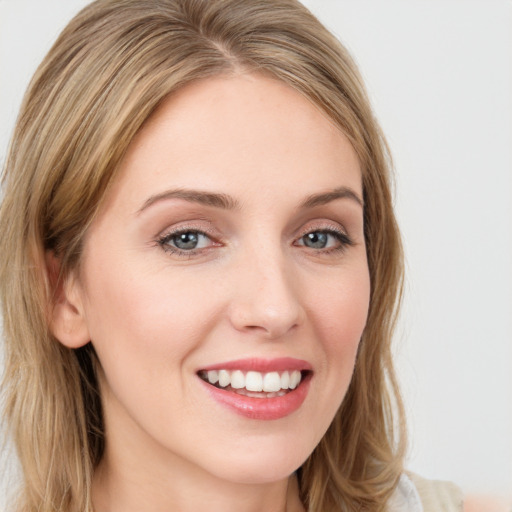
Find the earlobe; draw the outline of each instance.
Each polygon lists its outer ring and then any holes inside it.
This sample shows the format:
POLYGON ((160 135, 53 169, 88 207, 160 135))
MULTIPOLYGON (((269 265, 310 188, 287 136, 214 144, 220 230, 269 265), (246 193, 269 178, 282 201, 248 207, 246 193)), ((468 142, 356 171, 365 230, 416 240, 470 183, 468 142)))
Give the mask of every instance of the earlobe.
POLYGON ((76 349, 86 344, 90 341, 90 337, 84 310, 82 293, 80 285, 74 274, 70 274, 66 276, 60 276, 60 262, 53 252, 46 253, 46 265, 53 299, 50 305, 49 316, 48 320, 50 329, 55 338, 64 345, 69 348, 76 349))

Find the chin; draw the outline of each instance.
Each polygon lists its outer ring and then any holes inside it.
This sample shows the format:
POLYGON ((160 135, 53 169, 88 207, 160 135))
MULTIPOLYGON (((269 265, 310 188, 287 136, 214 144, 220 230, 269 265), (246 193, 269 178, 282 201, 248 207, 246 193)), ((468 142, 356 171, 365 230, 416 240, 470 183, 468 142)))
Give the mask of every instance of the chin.
POLYGON ((295 464, 283 463, 283 461, 268 461, 266 457, 259 461, 240 461, 229 468, 216 468, 216 475, 220 478, 224 480, 239 484, 252 485, 265 484, 282 481, 290 477, 302 464, 295 464))
POLYGON ((231 451, 228 457, 222 455, 221 460, 212 460, 207 470, 225 480, 241 484, 263 484, 285 480, 302 465, 312 452, 315 446, 301 446, 302 442, 290 443, 290 437, 287 442, 277 446, 261 446, 267 443, 255 443, 259 446, 254 447, 242 446, 231 451))

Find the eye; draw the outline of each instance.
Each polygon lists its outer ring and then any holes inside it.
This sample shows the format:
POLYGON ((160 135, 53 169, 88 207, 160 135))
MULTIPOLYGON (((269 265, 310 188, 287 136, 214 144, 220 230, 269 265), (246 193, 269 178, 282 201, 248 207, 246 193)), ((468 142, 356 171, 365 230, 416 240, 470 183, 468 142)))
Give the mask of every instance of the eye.
POLYGON ((207 248, 214 244, 210 237, 206 234, 198 230, 186 230, 182 231, 178 231, 167 234, 158 240, 163 249, 171 252, 188 253, 192 253, 196 250, 207 248))
POLYGON ((326 248, 329 242, 329 237, 333 237, 327 233, 323 232, 313 232, 307 234, 302 237, 303 242, 305 246, 316 249, 322 249, 326 248))
POLYGON ((307 247, 311 249, 328 251, 343 250, 347 246, 352 245, 351 239, 344 233, 340 231, 330 229, 328 230, 319 230, 311 231, 301 236, 296 243, 296 245, 307 247))

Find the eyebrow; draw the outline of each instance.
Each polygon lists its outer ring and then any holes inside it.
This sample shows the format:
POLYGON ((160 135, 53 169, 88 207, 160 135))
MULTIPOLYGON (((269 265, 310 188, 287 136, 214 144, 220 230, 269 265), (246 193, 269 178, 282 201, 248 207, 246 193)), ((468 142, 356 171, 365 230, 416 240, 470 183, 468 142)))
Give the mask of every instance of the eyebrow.
POLYGON ((237 200, 226 194, 220 193, 206 192, 197 190, 185 189, 174 189, 152 196, 146 200, 142 206, 137 212, 138 215, 154 204, 163 200, 176 199, 180 199, 191 202, 223 209, 230 210, 238 209, 241 206, 237 200))
MULTIPOLYGON (((152 196, 148 198, 137 212, 137 216, 156 203, 164 200, 175 199, 180 199, 195 203, 227 210, 240 209, 240 203, 232 197, 226 194, 187 189, 173 189, 152 196)), ((308 196, 299 206, 300 210, 324 205, 339 199, 349 199, 354 201, 363 208, 364 204, 363 201, 355 191, 348 187, 340 187, 329 191, 308 196)))
POLYGON ((329 191, 311 195, 304 200, 300 206, 302 209, 311 208, 324 205, 338 199, 349 199, 354 201, 362 207, 364 207, 364 203, 362 199, 355 191, 348 187, 340 187, 329 191))

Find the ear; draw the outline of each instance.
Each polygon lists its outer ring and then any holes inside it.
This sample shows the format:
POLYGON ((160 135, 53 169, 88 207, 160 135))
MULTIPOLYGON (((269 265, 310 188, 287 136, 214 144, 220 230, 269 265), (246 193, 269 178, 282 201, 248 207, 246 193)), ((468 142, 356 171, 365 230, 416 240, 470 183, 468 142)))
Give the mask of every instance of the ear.
POLYGON ((49 326, 51 331, 55 338, 65 346, 69 348, 75 349, 87 344, 90 340, 90 337, 85 315, 83 304, 83 292, 74 272, 65 276, 61 276, 60 267, 60 262, 53 252, 46 252, 46 264, 50 286, 52 291, 53 302, 50 306, 49 317, 49 326))

